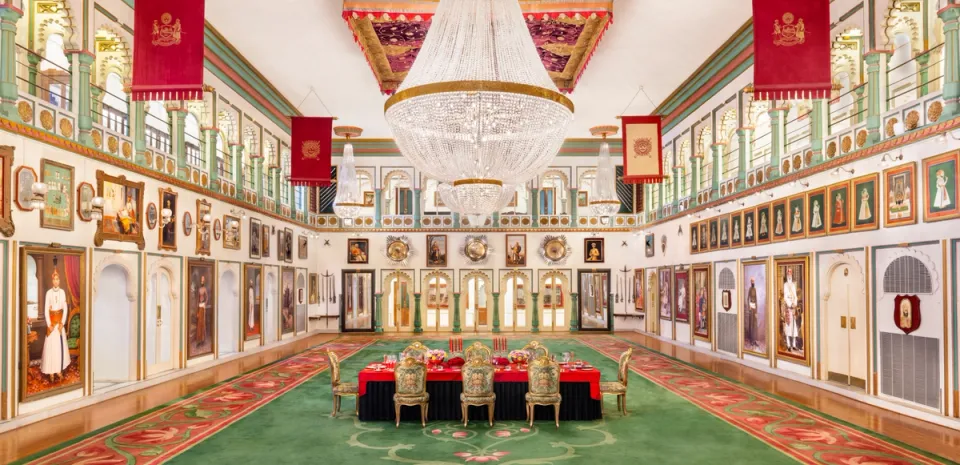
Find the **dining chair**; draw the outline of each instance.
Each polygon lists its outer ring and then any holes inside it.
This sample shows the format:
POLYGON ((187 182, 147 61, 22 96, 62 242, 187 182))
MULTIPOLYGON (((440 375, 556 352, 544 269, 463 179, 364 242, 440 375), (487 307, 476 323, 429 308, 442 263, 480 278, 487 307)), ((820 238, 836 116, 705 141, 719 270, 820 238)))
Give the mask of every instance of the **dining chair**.
POLYGON ((626 399, 628 380, 628 375, 629 363, 634 349, 631 346, 628 350, 622 353, 619 358, 618 373, 618 381, 614 382, 600 382, 600 390, 602 395, 613 395, 617 396, 617 401, 618 409, 624 416, 628 415, 626 404, 626 399))
POLYGON ((530 358, 535 360, 541 357, 545 357, 549 356, 549 351, 546 346, 545 346, 538 341, 532 341, 525 345, 521 350, 527 351, 530 355, 530 358))
POLYGON ((559 428, 559 411, 562 397, 559 392, 560 376, 559 364, 544 355, 543 357, 538 358, 528 365, 528 391, 525 396, 528 420, 532 428, 534 420, 534 409, 536 405, 552 405, 554 409, 556 427, 559 428))
POLYGON ((495 366, 486 358, 474 358, 462 367, 462 392, 460 396, 464 428, 467 427, 469 406, 488 406, 489 426, 493 427, 496 396, 494 389, 494 380, 495 366))
POLYGON ((485 360, 489 360, 492 356, 493 353, 491 349, 479 341, 475 341, 475 342, 465 349, 464 354, 466 360, 469 361, 475 358, 481 358, 485 360))
POLYGON ((420 360, 424 360, 427 354, 430 349, 423 344, 419 341, 415 341, 406 348, 404 349, 403 353, 405 357, 412 357, 420 360))
POLYGON ((342 397, 355 397, 355 413, 358 414, 359 394, 359 387, 357 383, 349 383, 341 382, 340 377, 340 363, 338 355, 331 350, 326 350, 331 370, 331 378, 333 398, 333 408, 332 417, 336 417, 341 405, 341 401, 342 397))
POLYGON ((421 413, 421 424, 425 427, 428 414, 430 394, 426 392, 426 382, 427 368, 425 363, 409 356, 395 367, 395 392, 394 397, 396 420, 396 427, 399 427, 401 406, 419 406, 421 413))

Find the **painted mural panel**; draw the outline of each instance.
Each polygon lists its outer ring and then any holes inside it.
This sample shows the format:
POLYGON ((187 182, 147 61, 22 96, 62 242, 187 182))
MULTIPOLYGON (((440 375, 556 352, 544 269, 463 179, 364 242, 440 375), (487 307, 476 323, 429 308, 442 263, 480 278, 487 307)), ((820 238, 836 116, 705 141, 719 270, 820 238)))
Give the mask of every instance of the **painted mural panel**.
POLYGON ((243 329, 244 339, 245 341, 260 339, 262 332, 261 323, 263 296, 263 280, 262 268, 260 265, 244 264, 243 273, 243 329))
POLYGON ((189 260, 188 265, 188 277, 187 290, 188 294, 187 321, 187 358, 191 359, 213 353, 214 339, 214 330, 216 326, 216 305, 217 299, 214 278, 214 263, 210 261, 198 260, 189 260))
POLYGON ((767 270, 767 265, 765 261, 748 261, 743 263, 741 283, 744 283, 742 299, 743 305, 743 337, 742 346, 744 352, 763 357, 768 357, 768 347, 767 270))

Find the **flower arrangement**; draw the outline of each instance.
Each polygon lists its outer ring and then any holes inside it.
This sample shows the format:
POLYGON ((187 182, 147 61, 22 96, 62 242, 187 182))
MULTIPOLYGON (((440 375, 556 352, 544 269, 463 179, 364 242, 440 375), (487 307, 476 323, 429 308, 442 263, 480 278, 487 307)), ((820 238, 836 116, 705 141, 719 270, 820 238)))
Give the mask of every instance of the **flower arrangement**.
POLYGON ((437 365, 441 364, 445 359, 447 354, 444 350, 440 349, 432 349, 427 352, 427 360, 430 364, 437 365))
POLYGON ((508 359, 510 363, 517 364, 523 364, 528 362, 530 357, 529 353, 526 351, 517 349, 519 350, 511 350, 508 355, 508 359))

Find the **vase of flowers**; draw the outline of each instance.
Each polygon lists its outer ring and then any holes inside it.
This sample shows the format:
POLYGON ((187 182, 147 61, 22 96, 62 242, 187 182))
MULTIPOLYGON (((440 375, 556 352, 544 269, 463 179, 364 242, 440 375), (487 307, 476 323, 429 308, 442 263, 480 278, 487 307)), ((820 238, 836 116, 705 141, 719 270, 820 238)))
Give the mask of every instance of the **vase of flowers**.
POLYGON ((427 352, 427 362, 431 365, 437 366, 443 363, 446 357, 446 352, 441 349, 432 349, 427 352))
POLYGON ((513 350, 509 352, 508 357, 509 362, 513 364, 526 364, 529 360, 530 357, 528 352, 523 350, 513 350))

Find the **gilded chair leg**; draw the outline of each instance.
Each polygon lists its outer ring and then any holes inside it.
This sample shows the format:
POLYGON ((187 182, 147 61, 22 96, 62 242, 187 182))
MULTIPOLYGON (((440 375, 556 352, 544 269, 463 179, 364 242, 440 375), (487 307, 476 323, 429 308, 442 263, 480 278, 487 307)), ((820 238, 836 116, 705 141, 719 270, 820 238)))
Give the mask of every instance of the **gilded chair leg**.
POLYGON ((555 420, 555 424, 558 429, 559 427, 559 416, 560 404, 554 404, 555 420))
POLYGON ((396 404, 395 405, 396 427, 399 428, 400 418, 400 408, 401 408, 399 403, 398 403, 396 404))
POLYGON ((534 408, 533 404, 528 403, 527 406, 527 414, 529 421, 529 426, 532 428, 534 420, 534 408))
POLYGON ((421 421, 422 427, 426 427, 425 426, 427 420, 428 404, 421 404, 420 408, 421 412, 421 421))
POLYGON ((490 427, 493 427, 494 423, 495 404, 490 404, 488 405, 488 409, 489 423, 490 427))
POLYGON ((618 395, 616 396, 617 404, 617 411, 622 412, 622 405, 621 401, 622 399, 620 395, 618 395))
POLYGON ((461 406, 463 421, 463 426, 466 428, 468 424, 468 408, 467 404, 463 403, 462 402, 461 406))
POLYGON ((628 415, 626 400, 626 395, 624 394, 621 401, 623 415, 626 416, 628 415))
POLYGON ((358 418, 359 416, 359 396, 354 396, 355 402, 355 414, 358 418))

